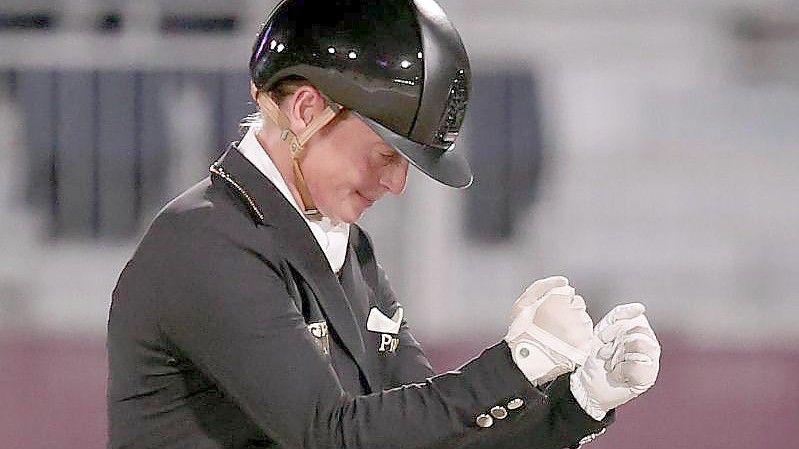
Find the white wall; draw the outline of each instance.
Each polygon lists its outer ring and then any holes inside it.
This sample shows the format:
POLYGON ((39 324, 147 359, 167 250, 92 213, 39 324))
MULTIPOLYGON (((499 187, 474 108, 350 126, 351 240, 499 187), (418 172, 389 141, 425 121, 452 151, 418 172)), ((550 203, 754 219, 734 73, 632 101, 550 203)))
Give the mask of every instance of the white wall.
MULTIPOLYGON (((797 160, 799 89, 787 62, 779 56, 797 52, 797 42, 783 43, 762 62, 757 48, 737 40, 733 27, 744 13, 789 18, 798 14, 792 2, 741 0, 671 1, 452 1, 443 2, 469 48, 475 72, 499 71, 508 66, 531 68, 541 81, 545 138, 551 157, 538 200, 517 240, 497 246, 473 244, 460 233, 461 195, 413 173, 405 196, 376 206, 363 221, 375 239, 383 263, 408 310, 408 318, 424 340, 500 338, 511 302, 533 279, 553 273, 566 273, 584 294, 596 318, 618 301, 641 300, 648 305, 656 328, 683 334, 703 344, 737 345, 799 340, 799 300, 793 292, 799 269, 797 246, 797 160), (783 69, 775 82, 768 75, 771 66, 783 69)), ((272 6, 249 0, 249 28, 232 37, 178 37, 163 41, 142 25, 115 37, 98 37, 72 30, 47 36, 4 35, 0 53, 0 66, 79 67, 226 67, 245 63, 254 28, 272 6), (191 57, 199 46, 213 58, 191 57)), ((31 321, 42 327, 102 334, 110 289, 134 241, 109 244, 87 242, 56 246, 40 241, 40 250, 14 250, 24 254, 50 254, 43 269, 5 277, 29 288, 31 321)))

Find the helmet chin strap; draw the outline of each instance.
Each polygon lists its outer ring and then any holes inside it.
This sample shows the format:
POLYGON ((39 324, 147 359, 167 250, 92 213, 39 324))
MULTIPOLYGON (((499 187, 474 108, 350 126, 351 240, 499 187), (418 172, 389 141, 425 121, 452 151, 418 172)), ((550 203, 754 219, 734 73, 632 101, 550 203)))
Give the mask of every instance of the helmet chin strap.
POLYGON ((266 94, 262 103, 258 101, 262 110, 281 130, 281 139, 289 144, 296 186, 301 198, 304 208, 303 214, 310 220, 320 221, 323 216, 317 208, 308 188, 300 164, 305 144, 311 137, 335 118, 343 108, 336 104, 329 104, 321 114, 313 119, 299 135, 295 134, 290 128, 290 121, 270 95, 266 94))

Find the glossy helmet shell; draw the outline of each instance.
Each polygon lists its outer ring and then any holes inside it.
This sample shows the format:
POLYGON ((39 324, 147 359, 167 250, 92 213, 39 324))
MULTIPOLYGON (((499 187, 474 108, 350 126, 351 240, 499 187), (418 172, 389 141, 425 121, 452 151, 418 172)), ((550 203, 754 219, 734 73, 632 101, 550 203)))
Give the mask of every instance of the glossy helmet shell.
POLYGON ((469 96, 470 70, 468 56, 458 33, 438 4, 431 0, 382 0, 378 2, 351 0, 287 0, 280 3, 262 26, 253 48, 250 64, 251 79, 259 90, 268 91, 280 80, 292 76, 304 77, 332 100, 358 115, 389 144, 427 175, 451 187, 467 187, 472 181, 472 173, 466 158, 455 150, 455 142, 462 124, 469 96))

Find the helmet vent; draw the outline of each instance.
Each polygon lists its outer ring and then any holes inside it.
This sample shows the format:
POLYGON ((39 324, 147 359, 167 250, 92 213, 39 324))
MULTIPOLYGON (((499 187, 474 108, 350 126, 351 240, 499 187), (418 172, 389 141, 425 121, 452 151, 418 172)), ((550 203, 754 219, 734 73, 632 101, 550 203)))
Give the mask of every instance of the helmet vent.
POLYGON ((449 91, 445 109, 437 132, 435 136, 435 144, 446 147, 451 146, 455 141, 459 133, 465 114, 468 101, 468 87, 465 70, 459 70, 452 82, 449 91))

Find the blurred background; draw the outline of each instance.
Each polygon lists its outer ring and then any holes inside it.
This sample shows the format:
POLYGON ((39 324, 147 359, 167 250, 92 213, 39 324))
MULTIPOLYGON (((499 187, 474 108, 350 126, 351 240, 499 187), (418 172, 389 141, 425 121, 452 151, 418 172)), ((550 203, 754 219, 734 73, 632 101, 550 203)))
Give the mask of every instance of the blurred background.
MULTIPOLYGON (((474 87, 462 147, 469 155, 478 180, 468 191, 451 191, 412 171, 406 195, 376 205, 362 220, 405 308, 407 318, 439 370, 455 368, 504 335, 511 303, 532 280, 552 274, 565 274, 585 297, 595 321, 618 302, 643 301, 664 348, 659 382, 648 394, 619 410, 617 423, 591 448, 797 448, 794 433, 799 420, 799 180, 799 3, 786 0, 502 0, 444 0, 440 2, 460 31, 473 61, 474 87)), ((150 220, 165 202, 206 175, 210 161, 239 136, 237 124, 249 111, 247 61, 257 27, 274 5, 274 1, 128 0, 0 0, 0 323, 0 448, 98 449, 105 447, 105 328, 111 289, 150 220)))

